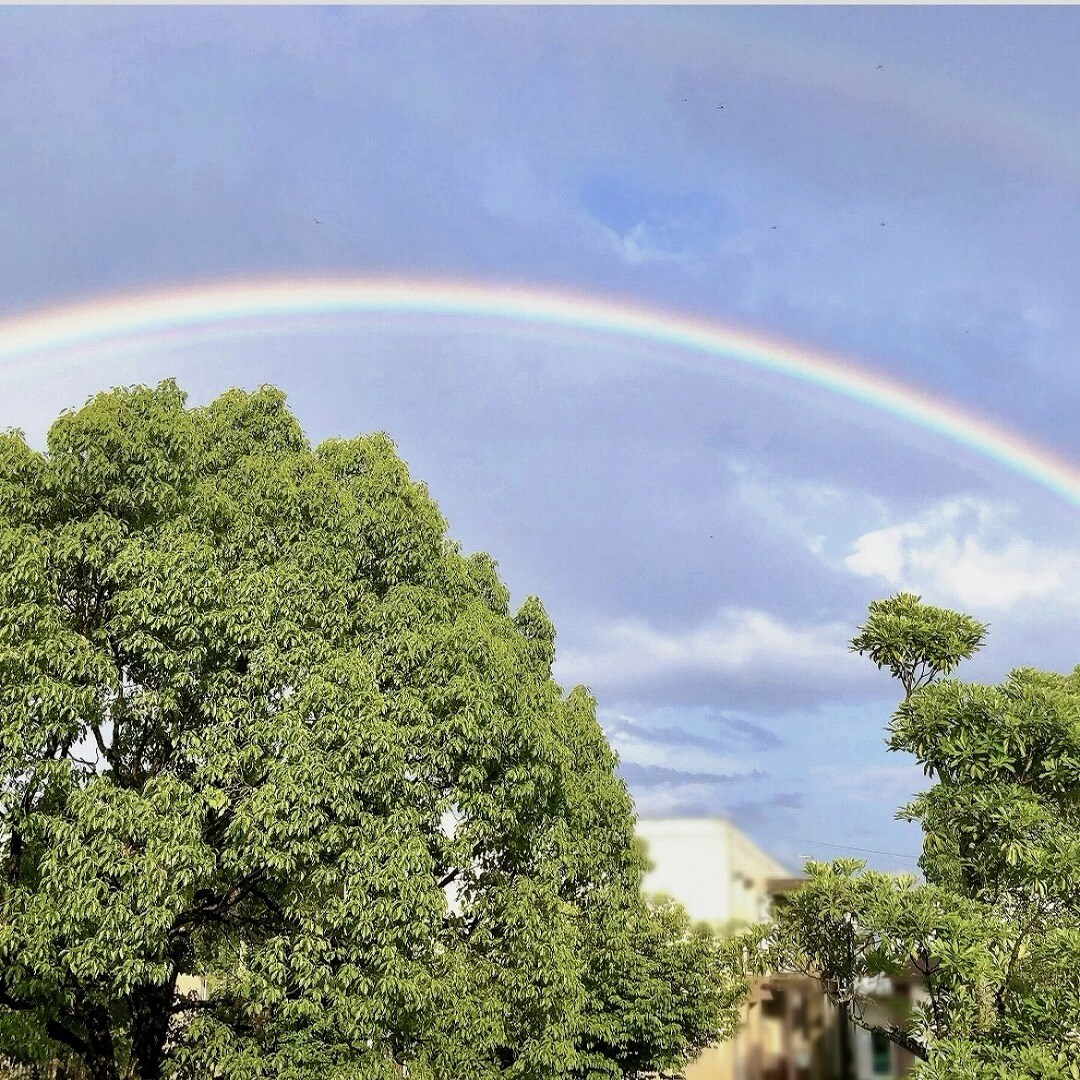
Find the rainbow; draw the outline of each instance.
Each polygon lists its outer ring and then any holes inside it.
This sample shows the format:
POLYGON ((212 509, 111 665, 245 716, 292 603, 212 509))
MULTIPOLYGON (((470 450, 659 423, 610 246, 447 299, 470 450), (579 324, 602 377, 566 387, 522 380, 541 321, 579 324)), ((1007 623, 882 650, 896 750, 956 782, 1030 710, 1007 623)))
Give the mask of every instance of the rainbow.
POLYGON ((455 282, 346 278, 326 280, 275 279, 249 282, 222 282, 109 297, 81 304, 42 310, 0 322, 0 367, 36 363, 52 355, 109 342, 239 324, 263 325, 283 317, 367 313, 456 316, 575 329, 620 336, 697 353, 714 362, 742 364, 806 383, 927 429, 1023 476, 1080 507, 1080 469, 997 425, 861 366, 796 345, 713 322, 570 294, 455 282))

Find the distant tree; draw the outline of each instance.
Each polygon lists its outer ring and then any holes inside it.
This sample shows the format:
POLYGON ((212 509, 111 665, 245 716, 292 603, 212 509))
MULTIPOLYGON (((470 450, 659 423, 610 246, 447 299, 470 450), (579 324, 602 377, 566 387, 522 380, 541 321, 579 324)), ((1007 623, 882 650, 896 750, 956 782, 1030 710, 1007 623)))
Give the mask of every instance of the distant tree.
POLYGON ((96 1080, 124 1077, 272 1078, 591 1079, 672 1075, 703 1045, 731 1031, 743 989, 711 937, 693 931, 678 908, 646 904, 630 800, 585 689, 564 696, 551 677, 555 631, 537 599, 513 613, 490 558, 460 554, 434 504, 381 435, 309 446, 279 391, 233 392, 190 410, 175 383, 107 392, 55 421, 42 454, 13 432, 0 439, 0 1055, 25 1063, 73 1060, 96 1080), (206 1000, 180 992, 182 974, 206 977, 206 1000))
POLYGON ((920 865, 926 880, 867 871, 859 860, 807 863, 808 881, 776 908, 774 924, 744 936, 744 956, 751 970, 802 970, 819 978, 830 996, 855 1023, 884 1035, 921 1059, 916 1074, 923 1080, 1002 1080, 1019 1077, 1070 1080, 1080 1077, 1080 667, 1067 676, 1020 668, 996 687, 943 678, 983 644, 985 628, 970 617, 922 604, 917 596, 902 594, 870 605, 869 618, 851 645, 901 681, 905 697, 891 720, 889 749, 911 752, 935 782, 897 815, 922 824, 924 839, 920 865), (874 1002, 867 979, 913 970, 923 976, 929 999, 909 1017, 888 1017, 874 1002))

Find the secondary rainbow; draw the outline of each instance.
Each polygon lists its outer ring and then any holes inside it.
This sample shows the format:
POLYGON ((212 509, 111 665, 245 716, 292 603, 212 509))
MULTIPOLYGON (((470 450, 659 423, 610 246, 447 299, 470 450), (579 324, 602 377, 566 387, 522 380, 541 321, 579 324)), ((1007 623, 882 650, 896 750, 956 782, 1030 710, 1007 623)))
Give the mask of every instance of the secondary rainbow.
POLYGON ((237 324, 261 327, 276 318, 347 313, 387 313, 468 317, 563 327, 621 336, 692 351, 722 363, 742 364, 798 380, 918 425, 996 462, 1080 507, 1080 468, 992 422, 933 399, 927 394, 860 365, 799 346, 714 322, 569 294, 455 282, 347 278, 324 280, 279 279, 201 284, 162 291, 113 296, 77 305, 42 310, 0 322, 0 365, 32 364, 85 346, 237 324))

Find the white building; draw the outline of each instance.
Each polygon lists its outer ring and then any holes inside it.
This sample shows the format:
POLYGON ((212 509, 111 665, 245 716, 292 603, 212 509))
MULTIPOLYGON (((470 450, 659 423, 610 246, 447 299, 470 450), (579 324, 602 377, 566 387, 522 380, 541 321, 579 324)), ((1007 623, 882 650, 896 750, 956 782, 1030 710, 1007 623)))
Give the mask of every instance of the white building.
POLYGON ((705 921, 717 926, 755 923, 767 917, 771 880, 791 877, 790 871, 758 847, 731 823, 721 818, 668 818, 639 820, 636 833, 645 842, 648 857, 654 866, 644 881, 645 892, 669 895, 678 901, 695 921, 705 921))

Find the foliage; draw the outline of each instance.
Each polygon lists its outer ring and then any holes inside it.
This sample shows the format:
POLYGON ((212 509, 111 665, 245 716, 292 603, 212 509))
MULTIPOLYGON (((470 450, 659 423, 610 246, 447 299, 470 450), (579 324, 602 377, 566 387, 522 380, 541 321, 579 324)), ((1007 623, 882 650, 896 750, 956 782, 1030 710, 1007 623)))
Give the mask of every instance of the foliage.
POLYGON ((969 616, 922 604, 920 597, 901 592, 892 598, 870 603, 867 621, 851 643, 852 650, 867 655, 880 668, 886 667, 903 685, 906 696, 941 675, 947 675, 983 645, 986 627, 969 616))
POLYGON ((806 971, 820 978, 827 991, 858 1024, 881 1031, 923 1059, 917 1073, 924 1080, 996 1080, 1019 1076, 1059 1080, 1080 1077, 1080 667, 1067 676, 1019 668, 997 687, 940 678, 981 645, 985 628, 970 618, 922 604, 918 597, 903 594, 875 604, 852 646, 900 679, 907 693, 889 724, 889 749, 913 754, 935 783, 897 815, 921 823, 925 839, 920 864, 925 880, 865 871, 860 860, 806 864, 807 882, 778 906, 772 926, 744 936, 744 961, 748 968, 806 971), (907 1018, 874 1013, 872 979, 883 974, 919 974, 928 998, 907 1018))
POLYGON ((531 598, 513 615, 491 559, 461 554, 424 487, 413 482, 385 436, 329 441, 312 450, 276 389, 232 393, 190 410, 174 383, 107 392, 55 421, 42 454, 14 432, 0 438, 0 1055, 29 1064, 74 1056, 94 1078, 384 1078, 596 1078, 673 1074, 702 1045, 730 1029, 744 984, 727 973, 719 944, 691 931, 678 909, 645 904, 630 801, 584 689, 564 696, 551 677, 555 632, 540 603, 531 598), (176 981, 184 972, 206 976, 207 999, 182 995, 176 981))

